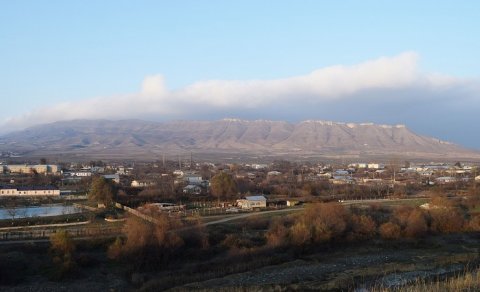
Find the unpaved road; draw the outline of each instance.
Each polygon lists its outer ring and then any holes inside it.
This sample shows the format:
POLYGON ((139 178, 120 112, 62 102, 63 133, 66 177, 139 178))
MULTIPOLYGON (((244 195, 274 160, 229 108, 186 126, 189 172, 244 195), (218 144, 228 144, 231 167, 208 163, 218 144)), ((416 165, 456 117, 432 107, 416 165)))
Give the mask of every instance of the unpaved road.
MULTIPOLYGON (((300 211, 304 209, 302 205, 301 207, 288 208, 277 210, 266 211, 258 212, 252 212, 240 214, 235 216, 231 216, 216 220, 205 223, 202 225, 207 226, 214 225, 245 218, 257 215, 260 215, 272 213, 283 213, 300 211)), ((385 203, 391 202, 392 203, 396 202, 411 201, 417 200, 420 198, 410 198, 408 199, 376 199, 358 200, 354 200, 342 201, 341 204, 346 206, 362 204, 385 203)))

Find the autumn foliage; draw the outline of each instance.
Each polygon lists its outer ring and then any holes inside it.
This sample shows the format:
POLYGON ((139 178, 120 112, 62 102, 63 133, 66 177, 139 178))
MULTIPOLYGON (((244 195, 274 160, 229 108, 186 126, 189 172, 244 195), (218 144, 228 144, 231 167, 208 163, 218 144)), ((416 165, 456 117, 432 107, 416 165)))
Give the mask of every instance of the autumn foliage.
POLYGON ((465 220, 468 216, 456 203, 445 197, 435 197, 431 203, 432 208, 428 209, 407 206, 393 207, 386 214, 383 208, 381 216, 374 214, 378 208, 368 208, 362 211, 351 209, 337 203, 319 203, 310 205, 290 223, 285 223, 285 220, 273 220, 265 236, 267 243, 271 246, 291 245, 295 246, 312 245, 342 240, 355 241, 373 239, 378 234, 380 238, 388 240, 404 239, 418 239, 429 234, 461 232, 465 230, 480 231, 480 216, 471 216, 470 220, 465 220))

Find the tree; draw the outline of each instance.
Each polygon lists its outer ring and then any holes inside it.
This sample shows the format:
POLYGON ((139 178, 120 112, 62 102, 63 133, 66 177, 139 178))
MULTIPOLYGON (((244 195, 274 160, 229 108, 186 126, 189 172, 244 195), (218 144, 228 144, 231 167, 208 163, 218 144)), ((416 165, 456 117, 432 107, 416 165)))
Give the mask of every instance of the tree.
POLYGON ((211 180, 211 193, 219 199, 227 199, 233 197, 237 194, 238 190, 237 185, 235 181, 232 176, 224 172, 220 172, 220 173, 214 176, 211 180))
POLYGON ((75 265, 75 262, 73 258, 73 253, 75 250, 75 244, 70 236, 66 230, 59 230, 50 237, 50 249, 52 253, 53 257, 53 261, 59 268, 59 276, 61 277, 65 274, 72 270, 75 265))
POLYGON ((109 256, 112 258, 124 258, 132 261, 138 268, 156 266, 168 262, 177 252, 180 248, 184 246, 184 239, 180 236, 179 232, 183 226, 180 220, 170 217, 164 213, 156 215, 157 223, 155 224, 151 223, 135 216, 129 216, 123 229, 126 238, 124 242, 119 239, 114 242, 109 248, 109 256))
POLYGON ((115 191, 115 188, 112 182, 106 179, 102 176, 98 176, 93 178, 88 196, 89 200, 99 203, 103 203, 106 207, 112 203, 115 191))

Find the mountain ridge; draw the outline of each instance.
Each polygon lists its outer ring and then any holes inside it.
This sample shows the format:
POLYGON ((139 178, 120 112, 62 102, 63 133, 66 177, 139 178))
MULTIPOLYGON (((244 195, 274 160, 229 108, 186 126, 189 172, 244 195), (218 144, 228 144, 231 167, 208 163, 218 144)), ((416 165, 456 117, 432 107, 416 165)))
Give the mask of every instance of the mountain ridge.
POLYGON ((405 125, 391 125, 368 123, 352 123, 317 120, 308 120, 295 123, 267 120, 247 120, 227 118, 215 121, 190 121, 186 120, 165 122, 153 122, 136 119, 124 120, 70 120, 35 126, 19 131, 0 136, 0 151, 13 151, 33 155, 45 153, 88 154, 105 155, 113 153, 120 156, 172 154, 184 152, 207 153, 242 153, 268 155, 303 155, 336 156, 389 155, 400 154, 413 157, 436 158, 480 158, 479 152, 469 150, 450 142, 417 134, 408 129, 405 125))

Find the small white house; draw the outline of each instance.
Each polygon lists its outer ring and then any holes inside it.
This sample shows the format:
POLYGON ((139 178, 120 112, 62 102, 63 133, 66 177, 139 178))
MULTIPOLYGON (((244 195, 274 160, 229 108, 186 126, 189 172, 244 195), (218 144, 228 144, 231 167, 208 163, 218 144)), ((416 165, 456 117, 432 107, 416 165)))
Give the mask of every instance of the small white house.
POLYGON ((443 177, 439 177, 435 179, 435 182, 440 184, 444 184, 456 182, 458 180, 454 177, 450 177, 447 176, 443 177))
POLYGON ((131 187, 141 188, 144 187, 154 186, 155 184, 155 182, 147 181, 133 180, 131 183, 131 187))
POLYGON ((241 208, 242 209, 248 209, 246 210, 257 209, 266 208, 266 203, 267 199, 262 195, 258 195, 260 196, 247 196, 243 199, 237 200, 237 206, 241 208))
POLYGON ((267 174, 267 176, 278 176, 282 174, 281 172, 277 171, 269 171, 267 174))
POLYGON ((378 163, 370 163, 367 165, 368 169, 382 169, 386 167, 382 164, 378 163))
POLYGON ((174 170, 173 173, 173 175, 182 177, 183 175, 184 177, 184 172, 181 170, 174 170))
POLYGON ((188 185, 182 189, 184 194, 197 195, 201 194, 202 190, 200 186, 196 185, 188 185))
POLYGON ((189 174, 184 176, 184 179, 187 184, 197 185, 201 184, 203 180, 201 175, 191 174, 189 174))

